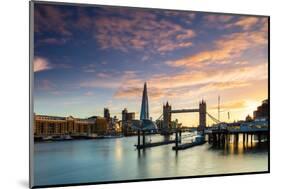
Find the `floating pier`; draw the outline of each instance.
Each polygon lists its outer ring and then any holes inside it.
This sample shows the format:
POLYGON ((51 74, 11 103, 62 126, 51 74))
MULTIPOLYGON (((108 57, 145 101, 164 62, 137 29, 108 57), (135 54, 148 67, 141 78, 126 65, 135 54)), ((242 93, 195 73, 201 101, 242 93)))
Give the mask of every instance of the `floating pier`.
POLYGON ((179 136, 178 138, 178 133, 176 133, 176 143, 175 143, 176 145, 171 149, 176 150, 182 150, 196 146, 200 145, 205 143, 205 139, 204 135, 199 135, 196 137, 194 142, 181 144, 177 144, 180 142, 181 143, 181 134, 180 136, 180 140, 178 140, 179 136))
POLYGON ((151 143, 146 143, 143 145, 144 144, 136 145, 135 145, 137 149, 143 149, 147 148, 160 146, 165 145, 171 144, 176 142, 174 141, 176 140, 170 140, 168 141, 157 142, 151 143))
POLYGON ((138 149, 138 150, 152 147, 156 147, 158 146, 171 144, 176 142, 176 140, 167 140, 159 142, 148 143, 147 144, 145 140, 146 132, 144 131, 140 132, 142 131, 138 130, 138 141, 137 145, 134 146, 138 149), (142 145, 141 142, 141 137, 142 139, 142 145))
POLYGON ((189 143, 181 144, 177 146, 175 146, 171 149, 176 150, 182 150, 196 146, 200 145, 205 143, 205 141, 201 141, 203 142, 195 142, 189 143))

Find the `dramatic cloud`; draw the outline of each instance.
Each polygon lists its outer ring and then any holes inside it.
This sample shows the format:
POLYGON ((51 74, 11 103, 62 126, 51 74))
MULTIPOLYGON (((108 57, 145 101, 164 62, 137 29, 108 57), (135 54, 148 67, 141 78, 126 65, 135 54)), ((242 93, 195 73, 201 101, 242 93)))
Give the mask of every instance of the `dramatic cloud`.
MULTIPOLYGON (((200 71, 192 71, 194 72, 184 71, 184 72, 172 75, 157 75, 153 76, 147 81, 148 83, 151 94, 153 99, 165 97, 169 98, 183 96, 187 96, 198 95, 209 92, 246 87, 250 85, 255 81, 267 79, 267 64, 260 64, 258 65, 253 65, 234 68, 228 68, 216 70, 200 71)), ((115 94, 115 98, 133 98, 141 95, 141 91, 143 86, 143 80, 139 78, 133 78, 129 80, 124 80, 121 86, 115 94)))
POLYGON ((34 72, 41 72, 46 70, 55 69, 68 69, 72 68, 72 65, 68 64, 62 63, 51 64, 49 60, 45 58, 41 57, 35 57, 33 63, 33 68, 34 72))
POLYGON ((232 21, 235 17, 230 15, 214 14, 206 14, 208 15, 204 15, 202 21, 202 25, 208 28, 213 28, 220 29, 225 29, 225 26, 232 21))
POLYGON ((62 36, 70 36, 72 35, 71 28, 71 24, 69 24, 68 20, 70 15, 70 11, 66 12, 61 10, 58 6, 49 5, 45 5, 41 6, 39 5, 35 5, 38 6, 35 10, 34 15, 34 28, 35 32, 39 33, 44 32, 56 32, 54 33, 59 34, 62 36))
POLYGON ((192 43, 191 42, 188 42, 184 43, 178 43, 176 44, 168 43, 162 46, 157 49, 160 53, 163 52, 171 51, 175 49, 180 48, 192 46, 192 43))
MULTIPOLYGON (((94 34, 98 42, 103 49, 112 48, 120 50, 125 52, 132 48, 136 50, 143 50, 148 48, 153 51, 163 53, 177 49, 191 46, 192 44, 189 40, 196 36, 196 32, 191 29, 182 26, 174 22, 172 22, 167 19, 161 19, 157 17, 157 14, 150 11, 144 10, 140 10, 136 12, 132 9, 128 9, 122 10, 122 14, 126 13, 126 17, 120 16, 115 16, 121 13, 117 10, 110 10, 114 16, 110 15, 105 16, 96 18, 95 21, 96 32, 94 34)), ((109 10, 103 9, 107 12, 109 10)))
POLYGON ((226 24, 226 28, 230 28, 235 26, 240 27, 244 30, 248 30, 250 29, 258 23, 260 19, 257 17, 250 17, 246 16, 248 17, 243 17, 237 21, 233 23, 231 23, 227 25, 226 24))
POLYGON ((77 19, 74 24, 74 27, 80 29, 81 31, 85 30, 84 31, 92 30, 94 26, 94 22, 95 18, 92 17, 87 14, 86 13, 83 8, 78 8, 78 9, 77 13, 78 11, 77 19))
POLYGON ((221 30, 237 28, 240 28, 245 31, 249 31, 255 27, 260 25, 267 21, 268 20, 264 17, 244 16, 223 15, 219 14, 210 14, 203 17, 203 24, 208 27, 216 28, 221 30))
POLYGON ((177 35, 176 38, 180 40, 182 40, 192 38, 196 36, 196 33, 192 30, 186 30, 186 31, 182 33, 177 35))
POLYGON ((48 61, 47 59, 40 57, 35 57, 33 63, 34 65, 33 66, 34 72, 38 72, 46 70, 52 69, 52 67, 48 61))
POLYGON ((190 85, 207 84, 207 83, 216 82, 221 81, 219 82, 238 81, 238 82, 243 81, 261 79, 267 78, 267 64, 258 64, 260 65, 255 65, 233 68, 224 68, 205 71, 196 71, 190 72, 186 71, 178 74, 167 76, 161 75, 163 76, 157 76, 152 78, 151 81, 152 85, 156 84, 155 85, 163 87, 170 87, 168 86, 178 87, 190 85), (257 78, 257 74, 259 77, 257 78))
POLYGON ((241 58, 241 54, 245 51, 251 49, 257 48, 259 46, 264 46, 268 44, 267 37, 267 32, 259 31, 255 32, 248 32, 234 33, 230 35, 226 35, 220 39, 214 42, 214 49, 202 51, 191 56, 184 57, 184 58, 173 61, 168 61, 167 64, 173 67, 177 67, 181 66, 195 68, 200 68, 204 66, 218 64, 222 64, 231 63, 231 59, 236 58, 241 58))
POLYGON ((211 25, 215 23, 217 23, 221 24, 228 23, 232 18, 233 20, 233 16, 229 15, 215 14, 209 14, 205 16, 203 17, 205 18, 203 18, 205 22, 206 23, 211 25))

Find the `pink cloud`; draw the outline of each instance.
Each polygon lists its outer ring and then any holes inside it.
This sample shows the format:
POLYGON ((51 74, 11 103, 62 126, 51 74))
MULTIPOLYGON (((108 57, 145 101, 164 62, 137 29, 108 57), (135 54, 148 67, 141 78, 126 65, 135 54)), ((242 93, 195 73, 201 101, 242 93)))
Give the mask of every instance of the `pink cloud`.
POLYGON ((143 50, 149 48, 153 52, 159 52, 163 53, 174 50, 180 48, 184 48, 190 46, 191 42, 188 41, 196 36, 196 32, 192 29, 186 28, 178 24, 162 19, 157 19, 155 15, 146 11, 137 11, 137 12, 127 9, 129 10, 125 10, 127 17, 113 17, 109 16, 96 18, 95 21, 96 30, 94 35, 102 49, 112 48, 120 50, 126 52, 132 48, 136 50, 143 50))
POLYGON ((202 25, 208 28, 223 29, 225 29, 225 26, 230 23, 231 23, 231 22, 234 17, 234 16, 229 15, 215 14, 208 14, 203 17, 203 21, 202 25))
POLYGON ((196 33, 192 30, 187 30, 181 34, 179 34, 175 37, 180 40, 192 38, 196 36, 196 33))
POLYGON ((89 17, 83 10, 83 8, 78 8, 78 18, 74 25, 75 25, 75 27, 80 29, 83 30, 88 29, 92 29, 94 22, 93 23, 94 18, 89 17))
POLYGON ((226 23, 230 21, 232 18, 233 20, 233 16, 229 15, 215 14, 209 14, 205 16, 204 17, 205 22, 209 23, 210 24, 219 23, 223 24, 221 23, 226 23))
POLYGON ((226 28, 231 28, 237 26, 235 27, 240 27, 244 30, 248 30, 250 29, 258 23, 260 19, 257 17, 252 17, 246 16, 239 19, 239 20, 233 23, 231 23, 227 25, 226 24, 226 28))
POLYGON ((35 57, 33 61, 33 68, 34 72, 38 72, 46 70, 52 69, 52 67, 48 61, 47 59, 40 57, 35 57))
POLYGON ((235 33, 228 35, 224 36, 220 39, 214 42, 214 46, 212 49, 199 52, 199 53, 189 56, 173 61, 168 61, 167 64, 173 67, 179 67, 181 66, 186 67, 199 68, 204 67, 210 64, 214 65, 215 64, 223 64, 230 63, 233 58, 239 58, 243 52, 249 49, 267 45, 268 41, 267 40, 267 32, 261 31, 257 31, 255 32, 247 32, 235 33))
POLYGON ((216 28, 225 30, 226 29, 240 28, 245 31, 249 31, 255 27, 256 26, 264 25, 264 22, 267 22, 267 18, 266 17, 246 16, 241 16, 236 19, 237 17, 230 15, 210 14, 203 17, 204 21, 204 23, 203 24, 208 27, 216 28))
POLYGON ((45 6, 40 6, 40 8, 35 9, 34 18, 34 26, 35 32, 47 31, 51 32, 55 32, 62 35, 63 36, 70 36, 73 34, 70 30, 71 26, 69 22, 67 22, 67 18, 69 17, 70 13, 71 12, 64 12, 59 9, 59 8, 52 5, 43 5, 45 6))
POLYGON ((179 48, 188 47, 192 46, 192 43, 190 42, 184 42, 182 43, 178 43, 174 44, 172 43, 168 43, 162 46, 157 49, 160 53, 162 53, 174 50, 179 48))

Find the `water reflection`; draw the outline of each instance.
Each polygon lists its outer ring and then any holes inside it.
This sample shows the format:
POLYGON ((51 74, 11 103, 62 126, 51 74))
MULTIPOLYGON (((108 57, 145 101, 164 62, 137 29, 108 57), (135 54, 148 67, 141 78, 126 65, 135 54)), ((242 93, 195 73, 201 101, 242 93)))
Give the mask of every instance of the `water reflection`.
POLYGON ((209 150, 217 150, 221 151, 223 155, 234 155, 232 154, 239 155, 245 155, 248 153, 253 153, 264 152, 264 153, 268 151, 268 145, 269 143, 267 141, 263 140, 260 142, 253 136, 253 140, 250 135, 247 141, 247 137, 245 138, 244 139, 242 134, 240 135, 239 136, 239 140, 237 141, 236 142, 234 136, 231 135, 228 141, 227 139, 226 142, 221 144, 217 144, 210 146, 209 150))
POLYGON ((121 160, 123 155, 123 149, 122 142, 120 140, 116 140, 115 143, 116 148, 115 149, 115 154, 116 160, 121 160))
MULTIPOLYGON (((166 177, 185 176, 216 174, 261 171, 266 171, 268 168, 268 163, 267 144, 258 145, 255 143, 244 145, 240 141, 237 146, 232 143, 220 147, 211 145, 207 143, 185 150, 176 152, 172 150, 172 144, 141 150, 136 150, 134 146, 138 137, 128 137, 124 138, 99 140, 86 140, 61 142, 35 143, 35 157, 34 161, 35 175, 35 185, 93 182, 138 179, 166 177)), ((168 139, 160 135, 151 136, 151 142, 167 140, 168 139)), ((183 137, 183 143, 191 139, 183 137)))

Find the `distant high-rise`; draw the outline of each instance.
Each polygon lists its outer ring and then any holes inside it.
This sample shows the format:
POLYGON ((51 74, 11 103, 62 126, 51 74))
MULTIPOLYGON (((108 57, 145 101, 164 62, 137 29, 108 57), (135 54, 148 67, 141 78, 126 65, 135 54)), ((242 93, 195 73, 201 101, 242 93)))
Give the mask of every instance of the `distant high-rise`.
POLYGON ((126 109, 122 110, 122 131, 125 136, 129 135, 133 132, 131 127, 132 125, 132 120, 136 119, 135 118, 135 112, 127 112, 129 111, 125 108, 126 109))
POLYGON ((148 120, 149 118, 149 111, 148 102, 147 87, 146 83, 145 81, 144 86, 142 100, 141 109, 140 120, 148 120))
POLYGON ((127 112, 129 111, 125 108, 126 109, 122 110, 122 121, 126 121, 135 119, 135 112, 127 112))
POLYGON ((128 110, 125 108, 126 109, 122 110, 122 121, 126 121, 127 120, 127 116, 128 110))
POLYGON ((110 112, 108 108, 104 108, 104 119, 105 117, 108 122, 110 119, 110 112))

